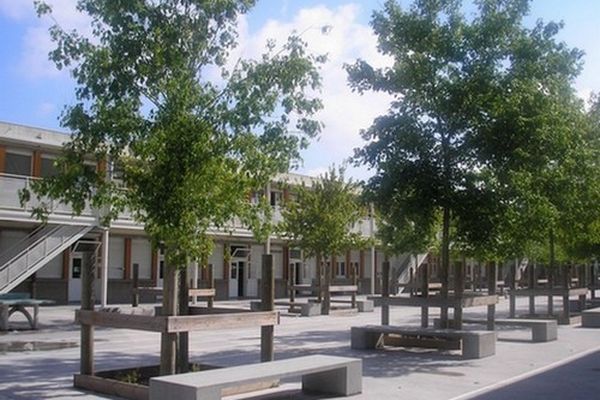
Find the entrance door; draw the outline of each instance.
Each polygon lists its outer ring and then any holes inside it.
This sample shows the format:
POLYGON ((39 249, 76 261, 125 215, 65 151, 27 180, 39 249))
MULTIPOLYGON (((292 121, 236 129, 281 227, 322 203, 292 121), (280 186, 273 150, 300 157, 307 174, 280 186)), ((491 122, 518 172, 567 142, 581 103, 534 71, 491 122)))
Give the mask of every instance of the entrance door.
POLYGON ((83 257, 81 253, 72 253, 70 263, 69 273, 68 290, 68 302, 79 302, 81 299, 81 276, 83 265, 83 257))
POLYGON ((229 297, 244 297, 244 291, 245 271, 246 261, 237 260, 231 262, 230 274, 229 287, 229 297))

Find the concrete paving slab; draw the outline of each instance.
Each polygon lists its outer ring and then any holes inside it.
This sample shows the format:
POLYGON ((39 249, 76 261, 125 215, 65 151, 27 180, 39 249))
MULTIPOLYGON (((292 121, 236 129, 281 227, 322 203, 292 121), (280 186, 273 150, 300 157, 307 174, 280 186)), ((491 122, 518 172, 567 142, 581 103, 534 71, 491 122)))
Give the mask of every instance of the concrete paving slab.
MULTIPOLYGON (((363 362, 363 394, 351 397, 356 400, 393 398, 439 400, 482 395, 491 390, 498 390, 498 381, 513 386, 522 378, 530 379, 532 371, 537 375, 546 368, 559 368, 561 361, 570 361, 589 356, 594 349, 600 350, 600 337, 597 330, 571 326, 559 326, 557 342, 531 343, 529 329, 515 330, 501 327, 495 356, 478 360, 462 360, 457 351, 442 352, 418 349, 388 349, 381 351, 359 351, 350 349, 350 327, 365 324, 376 324, 380 322, 380 309, 376 308, 374 313, 366 313, 306 318, 287 316, 281 318, 281 324, 275 328, 275 350, 277 359, 313 354, 326 354, 361 358, 363 362)), ((109 399, 112 398, 72 388, 72 376, 79 369, 79 348, 58 345, 46 347, 44 351, 31 346, 20 351, 0 351, 0 400, 49 399, 109 399)), ((190 335, 191 361, 224 366, 240 365, 260 361, 260 328, 199 332, 190 335)), ((159 361, 160 334, 149 332, 96 328, 96 370, 155 364, 159 361)), ((79 343, 79 327, 72 322, 76 306, 44 307, 40 314, 40 331, 11 331, 0 335, 0 346, 16 342, 79 343)), ((252 398, 315 399, 299 392, 300 382, 291 380, 277 389, 256 393, 252 398)), ((420 326, 419 309, 410 307, 391 307, 391 324, 420 326)), ((465 311, 465 318, 484 318, 486 311, 485 306, 465 311)), ((498 317, 508 317, 508 302, 503 298, 498 306, 498 317)), ((527 299, 519 299, 517 304, 520 312, 527 311, 527 299)), ((590 378, 592 389, 600 394, 600 380, 590 378)), ((563 370, 570 374, 578 374, 579 367, 563 370)), ((234 305, 249 305, 248 301, 224 303, 234 305)), ((430 318, 438 316, 437 310, 431 309, 430 318)), ((561 381, 568 380, 563 372, 561 381)), ((530 398, 516 395, 510 398, 530 398)), ((585 393, 589 393, 590 388, 586 386, 585 393)), ((549 396, 544 399, 560 398, 549 396)))

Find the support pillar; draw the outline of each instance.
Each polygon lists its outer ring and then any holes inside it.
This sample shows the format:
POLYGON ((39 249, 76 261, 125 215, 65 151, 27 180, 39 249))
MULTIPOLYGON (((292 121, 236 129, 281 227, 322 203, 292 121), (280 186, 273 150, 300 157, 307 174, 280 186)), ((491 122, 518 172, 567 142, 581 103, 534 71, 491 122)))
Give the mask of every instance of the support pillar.
MULTIPOLYGON (((93 252, 85 252, 86 256, 83 261, 81 279, 82 283, 81 296, 81 310, 86 310, 93 311, 95 302, 94 295, 95 263, 93 252)), ((81 345, 80 352, 80 371, 82 375, 94 375, 94 329, 93 325, 82 324, 80 341, 81 345)))
MULTIPOLYGON (((264 254, 262 257, 262 278, 261 303, 262 311, 273 311, 274 307, 275 287, 273 265, 273 256, 270 254, 264 254)), ((261 362, 274 361, 274 325, 261 326, 261 362)))
MULTIPOLYGON (((488 295, 496 295, 497 275, 497 262, 492 262, 494 263, 489 263, 488 284, 488 295)), ((487 330, 491 331, 495 330, 495 304, 491 304, 487 306, 487 330)))
MULTIPOLYGON (((178 276, 177 269, 173 266, 165 265, 163 273, 163 289, 162 312, 162 316, 172 316, 177 315, 177 302, 178 276)), ((177 333, 161 333, 161 348, 160 375, 172 375, 176 373, 177 369, 177 333)))

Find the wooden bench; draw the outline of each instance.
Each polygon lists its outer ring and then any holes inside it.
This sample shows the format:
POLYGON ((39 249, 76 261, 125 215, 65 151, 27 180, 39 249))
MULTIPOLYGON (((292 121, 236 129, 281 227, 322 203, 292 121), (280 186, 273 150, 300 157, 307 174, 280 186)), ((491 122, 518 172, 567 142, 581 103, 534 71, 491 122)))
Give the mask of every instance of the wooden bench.
POLYGON ((404 337, 417 338, 431 338, 461 341, 462 355, 464 359, 477 359, 495 355, 496 333, 491 331, 471 331, 438 329, 405 327, 381 325, 369 325, 360 327, 351 327, 351 349, 374 349, 383 347, 383 340, 385 335, 394 334, 404 337))
POLYGON ((150 379, 149 392, 149 400, 175 399, 180 400, 216 400, 221 399, 223 389, 233 388, 254 383, 278 379, 302 376, 302 390, 345 396, 362 393, 362 360, 353 358, 322 355, 312 355, 289 359, 189 373, 158 377, 150 379))
MULTIPOLYGON (((545 342, 557 340, 557 336, 558 324, 556 320, 526 319, 495 319, 494 324, 502 326, 510 326, 531 328, 532 334, 532 342, 545 342)), ((464 319, 461 321, 465 324, 479 324, 484 325, 488 323, 487 320, 479 319, 464 319)), ((439 327, 439 320, 437 317, 434 321, 434 327, 439 327)), ((450 326, 452 326, 453 321, 449 319, 450 326)))
POLYGON ((582 327, 595 328, 600 328, 600 307, 594 308, 583 311, 581 315, 581 323, 582 327))
POLYGON ((0 295, 0 331, 5 331, 9 329, 9 318, 16 312, 22 313, 27 319, 31 329, 37 329, 39 309, 39 305, 45 305, 54 304, 54 301, 48 300, 42 300, 32 299, 28 293, 13 292, 0 295), (30 307, 33 309, 33 315, 26 309, 30 307))

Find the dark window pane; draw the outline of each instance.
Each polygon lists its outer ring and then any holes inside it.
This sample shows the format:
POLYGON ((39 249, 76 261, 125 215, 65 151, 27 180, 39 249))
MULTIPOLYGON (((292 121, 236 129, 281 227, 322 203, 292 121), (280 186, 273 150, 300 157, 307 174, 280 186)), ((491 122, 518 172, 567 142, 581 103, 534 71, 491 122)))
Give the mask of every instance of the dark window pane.
POLYGON ((46 158, 42 158, 41 161, 41 169, 40 173, 42 177, 49 177, 57 175, 57 170, 55 166, 54 165, 54 159, 46 158))
POLYGON ((11 153, 7 152, 5 159, 5 173, 19 175, 31 176, 31 167, 32 159, 31 155, 26 155, 11 153))

